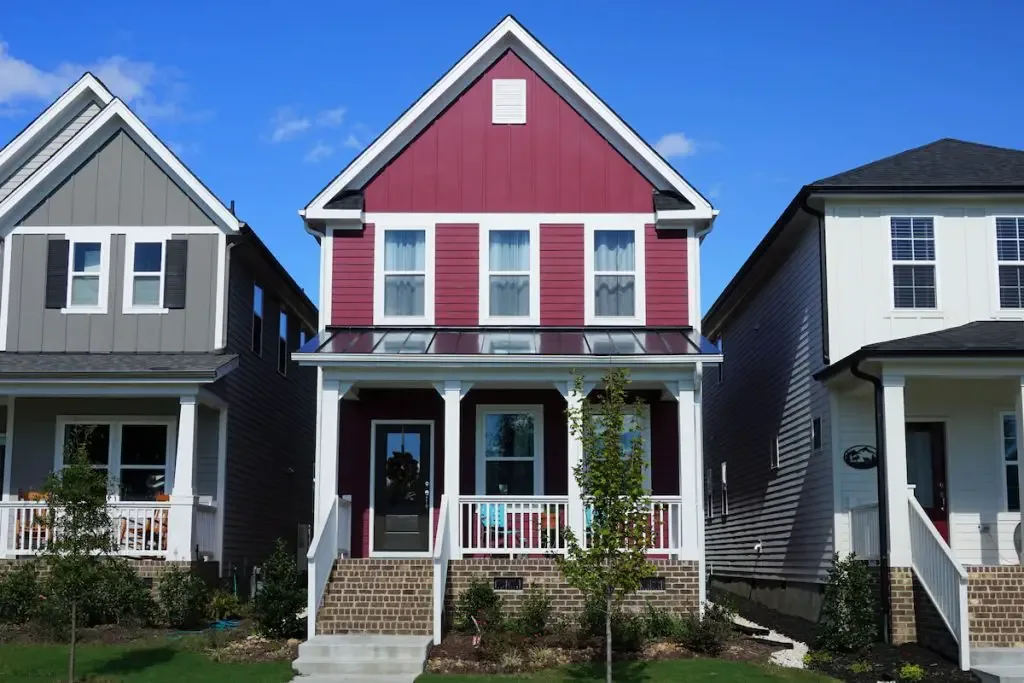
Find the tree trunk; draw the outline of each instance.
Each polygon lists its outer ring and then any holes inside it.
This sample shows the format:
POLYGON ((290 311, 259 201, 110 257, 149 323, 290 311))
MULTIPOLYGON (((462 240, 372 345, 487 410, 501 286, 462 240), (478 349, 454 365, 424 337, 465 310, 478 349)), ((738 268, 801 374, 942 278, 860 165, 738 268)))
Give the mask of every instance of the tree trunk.
POLYGON ((606 683, 612 683, 612 604, 611 593, 606 594, 606 622, 605 626, 606 636, 606 683))
POLYGON ((77 613, 77 600, 72 600, 71 607, 71 625, 68 674, 68 683, 74 683, 75 677, 75 661, 76 639, 77 613))

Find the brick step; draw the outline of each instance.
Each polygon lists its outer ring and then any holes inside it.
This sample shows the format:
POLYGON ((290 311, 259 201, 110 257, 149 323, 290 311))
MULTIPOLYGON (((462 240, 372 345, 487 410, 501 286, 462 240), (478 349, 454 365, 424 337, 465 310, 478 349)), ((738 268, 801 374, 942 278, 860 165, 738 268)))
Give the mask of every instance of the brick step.
POLYGON ((323 603, 318 613, 318 632, 325 634, 369 633, 423 635, 432 633, 433 617, 433 568, 431 560, 389 560, 366 558, 362 559, 344 559, 336 561, 325 591, 323 603))

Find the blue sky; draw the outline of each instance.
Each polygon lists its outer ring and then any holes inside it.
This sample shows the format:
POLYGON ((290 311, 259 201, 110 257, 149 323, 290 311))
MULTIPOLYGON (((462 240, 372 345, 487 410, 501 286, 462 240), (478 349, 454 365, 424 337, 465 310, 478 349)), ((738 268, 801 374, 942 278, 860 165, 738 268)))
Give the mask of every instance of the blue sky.
POLYGON ((58 11, 46 2, 18 2, 0 18, 0 141, 8 141, 86 67, 99 73, 224 201, 236 200, 238 214, 256 229, 315 302, 318 276, 317 243, 303 231, 297 213, 371 138, 380 132, 509 11, 651 143, 661 142, 671 162, 722 211, 702 250, 703 306, 705 311, 802 184, 944 136, 1024 149, 1024 98, 1020 86, 1024 55, 1018 33, 1024 10, 1013 3, 939 1, 924 3, 863 0, 857 3, 781 2, 716 3, 573 1, 498 2, 251 2, 244 4, 184 0, 161 4, 107 0, 101 6, 69 3, 58 11))

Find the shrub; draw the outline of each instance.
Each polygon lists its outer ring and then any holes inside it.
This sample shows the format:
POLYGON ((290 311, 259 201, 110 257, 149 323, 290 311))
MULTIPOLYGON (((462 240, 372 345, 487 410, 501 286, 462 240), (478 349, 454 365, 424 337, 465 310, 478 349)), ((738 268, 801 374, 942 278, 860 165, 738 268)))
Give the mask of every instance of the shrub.
POLYGON ((622 612, 615 612, 612 616, 612 642, 615 649, 621 652, 635 652, 641 650, 646 640, 646 621, 643 616, 622 612))
POLYGON ((644 613, 645 631, 648 638, 655 639, 671 638, 677 636, 680 630, 678 622, 667 610, 658 608, 648 602, 644 613))
POLYGON ((803 663, 806 668, 814 669, 822 667, 831 663, 833 658, 830 652, 824 651, 808 651, 803 658, 803 663))
POLYGON ((468 632, 475 632, 473 618, 477 621, 481 630, 497 630, 503 627, 502 599, 494 590, 492 584, 482 579, 473 579, 466 590, 461 593, 456 601, 454 619, 456 628, 468 632))
POLYGON ((0 623, 11 624, 23 624, 31 618, 40 600, 40 585, 35 564, 28 562, 22 562, 5 574, 0 576, 0 623))
POLYGON ((712 603, 706 603, 703 615, 698 612, 691 613, 684 618, 681 629, 681 639, 684 646, 694 652, 711 656, 718 656, 723 650, 732 633, 732 624, 733 614, 724 606, 712 603))
POLYGON ((904 663, 897 671, 897 677, 901 680, 914 682, 923 680, 925 673, 924 668, 920 665, 908 663, 904 663))
POLYGON ((294 555, 288 549, 284 541, 278 538, 273 552, 263 565, 262 572, 262 584, 253 602, 253 614, 258 628, 263 634, 273 637, 290 637, 302 633, 302 624, 297 615, 306 603, 305 586, 301 584, 294 555))
POLYGON ((149 588, 135 570, 122 558, 111 558, 102 565, 98 571, 94 588, 87 597, 85 606, 90 623, 115 624, 130 626, 142 626, 150 623, 155 612, 155 605, 149 588))
POLYGON ((524 598, 520 606, 518 616, 512 621, 511 626, 514 631, 525 636, 540 636, 547 632, 551 616, 551 602, 544 590, 528 593, 524 598))
POLYGON ((858 674, 869 673, 874 669, 872 664, 865 660, 861 660, 852 663, 849 667, 850 672, 858 674))
POLYGON ((239 599, 232 593, 222 590, 218 590, 212 594, 207 611, 208 616, 214 620, 237 619, 241 617, 242 611, 242 605, 239 599))
POLYGON ((185 572, 176 567, 173 567, 163 574, 158 590, 160 606, 163 618, 169 626, 181 629, 195 628, 203 623, 208 601, 208 588, 203 580, 190 572, 185 572))
POLYGON ((599 596, 587 595, 579 618, 579 630, 582 635, 603 638, 605 635, 605 616, 607 608, 605 600, 599 596))
POLYGON ((817 645, 821 649, 834 653, 858 651, 867 647, 875 641, 877 633, 877 614, 874 582, 866 563, 858 560, 852 554, 842 559, 836 554, 829 572, 822 609, 822 626, 817 645))

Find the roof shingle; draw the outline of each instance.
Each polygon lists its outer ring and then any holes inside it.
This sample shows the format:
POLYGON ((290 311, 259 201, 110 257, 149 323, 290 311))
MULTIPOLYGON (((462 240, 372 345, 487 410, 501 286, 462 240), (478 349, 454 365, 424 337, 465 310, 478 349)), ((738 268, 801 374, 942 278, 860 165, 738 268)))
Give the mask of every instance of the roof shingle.
POLYGON ((232 354, 216 353, 147 354, 131 353, 90 354, 86 353, 44 353, 0 352, 0 379, 9 379, 14 376, 25 377, 78 377, 90 375, 99 379, 124 378, 129 376, 164 377, 186 381, 211 382, 230 370, 237 356, 232 354))

